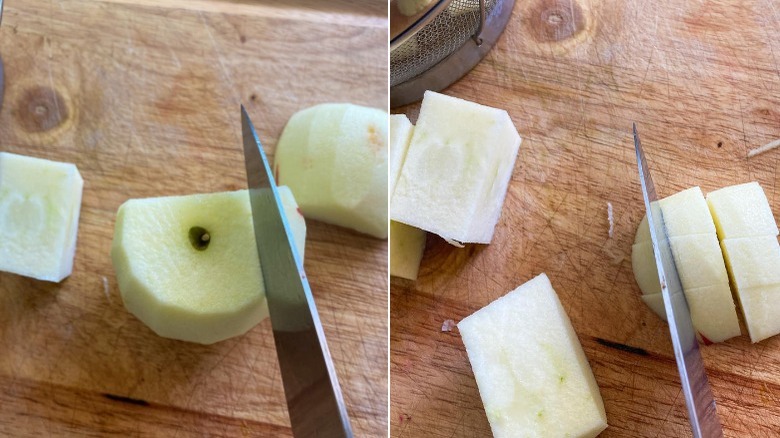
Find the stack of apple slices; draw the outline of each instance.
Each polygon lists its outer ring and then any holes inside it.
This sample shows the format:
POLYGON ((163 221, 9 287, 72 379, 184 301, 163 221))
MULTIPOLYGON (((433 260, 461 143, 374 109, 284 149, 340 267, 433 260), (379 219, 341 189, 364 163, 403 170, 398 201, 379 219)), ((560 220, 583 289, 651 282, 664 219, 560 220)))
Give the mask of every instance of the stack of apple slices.
POLYGON ((715 221, 718 235, 735 293, 738 298, 751 341, 755 343, 780 333, 780 245, 777 240, 778 230, 768 201, 759 183, 754 182, 745 184, 727 187, 711 193, 706 198, 715 221))
MULTIPOLYGON (((721 342, 741 334, 737 314, 730 290, 725 264, 720 249, 714 223, 700 187, 693 187, 661 200, 660 205, 673 256, 690 310, 693 323, 699 337, 704 343, 721 342)), ((643 300, 664 319, 666 318, 647 222, 645 217, 639 227, 632 253, 635 276, 643 292, 643 300)))
MULTIPOLYGON (((778 230, 767 199, 757 182, 728 187, 711 193, 705 199, 700 189, 695 187, 661 200, 660 204, 673 256, 689 306, 694 326, 703 342, 720 342, 740 334, 738 315, 735 308, 731 285, 740 303, 743 316, 752 341, 757 342, 780 333, 780 245, 777 240, 778 230)), ((646 217, 639 225, 632 253, 632 262, 636 280, 643 293, 642 299, 662 318, 666 319, 646 217)))
MULTIPOLYGON (((500 215, 509 182, 522 140, 506 111, 433 92, 427 91, 422 102, 417 127, 396 127, 393 142, 398 149, 391 153, 391 166, 394 161, 400 170, 391 171, 391 184, 390 217, 392 221, 437 234, 454 245, 461 246, 465 243, 490 243, 500 215), (403 137, 407 129, 413 131, 408 145, 404 147, 403 137)), ((391 248, 393 240, 391 231, 391 248)))

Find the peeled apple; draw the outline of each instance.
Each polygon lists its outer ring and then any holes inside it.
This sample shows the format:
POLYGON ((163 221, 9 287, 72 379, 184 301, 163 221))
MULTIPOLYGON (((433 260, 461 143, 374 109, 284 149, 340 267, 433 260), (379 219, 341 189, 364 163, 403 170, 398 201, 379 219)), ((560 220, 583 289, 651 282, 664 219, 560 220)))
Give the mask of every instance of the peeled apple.
POLYGON ((75 253, 83 184, 83 179, 75 165, 8 153, 0 151, 0 270, 51 282, 60 282, 71 274, 75 253))
POLYGON ((277 184, 288 185, 305 217, 345 227, 383 239, 387 238, 388 228, 388 144, 388 114, 381 110, 349 104, 330 103, 317 105, 303 110, 293 115, 285 127, 278 143, 274 159, 274 170, 277 184))
MULTIPOLYGON (((129 200, 120 207, 117 216, 111 254, 121 295, 126 308, 160 336, 208 345, 244 333, 268 316, 260 262, 258 257, 248 190, 233 192, 129 200)), ((306 229, 304 219, 296 210, 295 200, 287 187, 278 187, 299 254, 303 254, 306 229)))
POLYGON ((457 246, 466 243, 490 243, 499 218, 521 141, 519 134, 506 111, 433 92, 428 90, 424 96, 418 120, 391 201, 391 219, 438 235, 457 246))

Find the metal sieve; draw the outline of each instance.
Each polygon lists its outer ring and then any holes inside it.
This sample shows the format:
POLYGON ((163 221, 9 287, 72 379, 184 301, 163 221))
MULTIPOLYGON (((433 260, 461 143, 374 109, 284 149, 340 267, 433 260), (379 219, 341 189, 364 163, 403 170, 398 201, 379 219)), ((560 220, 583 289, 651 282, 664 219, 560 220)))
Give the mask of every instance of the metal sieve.
POLYGON ((516 0, 441 0, 432 2, 428 9, 413 17, 403 17, 394 10, 397 6, 395 1, 391 2, 390 84, 391 88, 391 108, 419 101, 426 90, 441 90, 459 79, 474 67, 487 54, 505 28, 516 0), (392 20, 401 21, 406 18, 407 22, 393 25, 392 20))

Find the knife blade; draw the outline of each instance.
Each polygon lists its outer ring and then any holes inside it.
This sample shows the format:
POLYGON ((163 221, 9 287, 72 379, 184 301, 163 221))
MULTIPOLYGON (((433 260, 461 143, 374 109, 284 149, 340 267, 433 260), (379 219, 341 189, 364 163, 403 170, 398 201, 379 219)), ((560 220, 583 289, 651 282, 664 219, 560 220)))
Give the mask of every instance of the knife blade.
POLYGON ((641 185, 659 279, 676 361, 681 380, 684 397, 694 438, 707 437, 723 437, 722 429, 703 363, 687 303, 672 254, 669 241, 655 187, 650 175, 635 123, 633 123, 633 135, 641 185))
POLYGON ((297 438, 320 437, 349 438, 353 436, 342 394, 310 287, 303 269, 303 263, 296 249, 268 161, 250 118, 242 104, 241 109, 244 154, 256 242, 277 353, 293 434, 297 438))

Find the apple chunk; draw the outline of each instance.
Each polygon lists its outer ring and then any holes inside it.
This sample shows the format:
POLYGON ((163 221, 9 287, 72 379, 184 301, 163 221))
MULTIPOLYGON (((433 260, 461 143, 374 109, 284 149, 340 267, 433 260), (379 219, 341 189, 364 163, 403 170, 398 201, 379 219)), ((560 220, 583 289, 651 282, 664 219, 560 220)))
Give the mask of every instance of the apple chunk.
POLYGON ((402 114, 394 114, 390 116, 389 147, 389 173, 390 177, 389 184, 391 198, 393 193, 403 165, 405 160, 414 127, 406 116, 402 114))
POLYGON ((73 269, 83 185, 83 179, 75 165, 8 153, 0 151, 0 270, 51 282, 59 282, 70 275, 73 269))
MULTIPOLYGON (((121 294, 126 308, 160 336, 187 341, 208 344, 243 334, 268 315, 260 264, 257 252, 248 191, 129 200, 119 208, 111 254, 121 294)), ((287 188, 279 187, 299 254, 303 254, 305 223, 302 216, 296 212, 294 199, 287 188)))
POLYGON ((388 155, 387 150, 388 114, 381 110, 348 104, 321 104, 298 112, 292 116, 285 127, 277 145, 274 161, 274 170, 278 184, 289 185, 305 217, 346 227, 384 239, 388 232, 387 214, 388 200, 388 155))
POLYGON ((521 142, 521 138, 506 111, 427 91, 424 96, 419 116, 391 202, 391 219, 437 234, 451 242, 490 243, 500 214, 509 182, 521 142))
POLYGON ((390 226, 390 275, 416 281, 418 275, 420 263, 423 256, 426 240, 426 232, 401 223, 391 221, 390 226))
POLYGON ((703 194, 699 187, 692 187, 665 198, 659 201, 663 217, 664 224, 669 237, 684 236, 696 234, 715 234, 716 230, 707 203, 703 194))
POLYGON ((721 240, 730 238, 764 236, 778 236, 778 229, 765 193, 757 182, 749 183, 731 186, 707 194, 707 201, 717 227, 718 235, 721 240))
POLYGON ((542 274, 464 319, 458 325, 477 383, 493 434, 496 438, 531 437, 594 437, 607 427, 606 416, 600 392, 588 362, 568 317, 546 275, 542 274))

